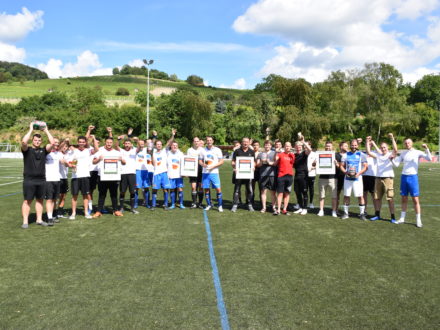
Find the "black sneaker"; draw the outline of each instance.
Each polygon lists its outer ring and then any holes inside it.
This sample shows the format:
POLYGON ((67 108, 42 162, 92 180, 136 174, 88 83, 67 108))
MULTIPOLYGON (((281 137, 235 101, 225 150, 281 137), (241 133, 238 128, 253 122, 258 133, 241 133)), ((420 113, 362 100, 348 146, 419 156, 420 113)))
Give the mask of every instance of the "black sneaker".
POLYGON ((49 227, 50 226, 54 226, 54 220, 55 219, 52 218, 48 219, 47 223, 49 227))
POLYGON ((367 219, 367 218, 365 214, 361 214, 360 217, 361 220, 366 221, 367 219))

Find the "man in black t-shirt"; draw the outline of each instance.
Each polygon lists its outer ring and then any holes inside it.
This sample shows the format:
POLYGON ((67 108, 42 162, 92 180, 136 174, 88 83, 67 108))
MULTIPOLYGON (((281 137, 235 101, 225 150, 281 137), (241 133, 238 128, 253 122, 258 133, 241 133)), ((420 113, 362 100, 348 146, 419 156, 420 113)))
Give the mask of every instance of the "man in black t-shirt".
MULTIPOLYGON (((246 188, 246 202, 248 206, 248 211, 254 211, 253 205, 252 205, 254 194, 252 186, 252 179, 235 179, 233 205, 231 211, 236 212, 239 202, 240 189, 242 184, 244 184, 246 188)), ((247 157, 255 159, 255 153, 250 147, 250 139, 246 137, 242 139, 242 143, 240 148, 234 151, 232 162, 232 166, 234 169, 234 173, 236 170, 236 157, 247 157)))
POLYGON ((304 137, 300 141, 295 142, 295 161, 294 168, 295 166, 294 188, 299 206, 299 209, 294 212, 295 214, 299 214, 303 215, 307 214, 308 194, 308 186, 306 181, 308 173, 308 156, 311 151, 310 146, 304 141, 304 137))
POLYGON ((42 220, 43 208, 43 201, 45 193, 45 170, 46 156, 51 150, 54 144, 54 140, 46 125, 43 130, 47 136, 50 143, 45 148, 41 148, 42 138, 40 134, 34 134, 32 137, 32 146, 27 145, 33 131, 33 122, 31 122, 28 133, 23 138, 21 144, 21 149, 23 154, 24 166, 23 194, 24 198, 22 209, 23 223, 22 228, 24 229, 28 228, 28 219, 33 199, 36 199, 36 204, 35 208, 37 217, 36 222, 38 225, 47 226, 48 224, 42 220))

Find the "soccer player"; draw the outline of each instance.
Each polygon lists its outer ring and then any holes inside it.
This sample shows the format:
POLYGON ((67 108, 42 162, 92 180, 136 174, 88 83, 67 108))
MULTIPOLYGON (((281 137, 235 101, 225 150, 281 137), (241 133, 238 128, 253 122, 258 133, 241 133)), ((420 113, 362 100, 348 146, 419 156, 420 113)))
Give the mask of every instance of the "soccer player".
MULTIPOLYGON (((241 185, 245 185, 246 189, 246 201, 247 207, 250 212, 253 212, 254 210, 252 203, 254 193, 252 187, 252 179, 235 179, 234 192, 233 205, 231 211, 236 212, 238 207, 241 185)), ((244 137, 241 143, 241 147, 235 150, 233 156, 232 162, 231 164, 234 170, 235 175, 236 173, 236 157, 244 157, 255 158, 255 152, 250 148, 250 140, 248 137, 244 137)))
POLYGON ((308 171, 307 160, 311 150, 307 143, 304 142, 304 137, 299 135, 301 139, 295 143, 295 160, 294 164, 295 170, 294 184, 294 188, 299 206, 298 210, 294 211, 295 214, 307 215, 307 211, 308 195, 307 182, 306 180, 308 171))
POLYGON ((156 140, 155 146, 156 148, 153 152, 153 158, 154 174, 153 181, 152 202, 152 206, 151 210, 154 210, 156 208, 157 198, 157 191, 162 188, 164 192, 164 207, 167 208, 168 206, 168 194, 171 187, 169 180, 168 174, 167 161, 167 150, 163 149, 162 141, 156 140))
POLYGON ((309 198, 308 200, 309 204, 309 209, 314 209, 315 207, 313 203, 314 197, 314 188, 316 176, 316 167, 312 166, 313 163, 316 162, 316 153, 312 150, 312 146, 310 141, 305 142, 309 147, 311 151, 310 152, 308 157, 307 158, 307 164, 308 170, 306 178, 306 181, 309 198))
MULTIPOLYGON (((61 153, 62 158, 59 171, 60 173, 60 190, 57 213, 57 218, 66 218, 65 214, 64 207, 66 195, 69 190, 68 178, 68 174, 69 166, 68 168, 69 152, 70 147, 68 138, 66 138, 61 144, 59 148, 61 153)), ((59 222, 59 220, 55 218, 54 222, 59 222)))
POLYGON ((34 122, 31 122, 27 134, 22 138, 21 145, 21 150, 23 154, 24 168, 23 192, 24 200, 22 206, 22 211, 23 223, 21 228, 26 229, 28 228, 28 220, 31 206, 34 198, 36 202, 35 208, 37 217, 36 224, 43 226, 47 226, 48 224, 42 220, 43 210, 43 200, 45 192, 45 162, 47 154, 50 152, 54 143, 54 139, 46 126, 40 127, 48 137, 50 143, 44 147, 46 148, 41 148, 42 139, 41 135, 37 133, 32 135, 32 143, 30 147, 28 144, 34 129, 34 122))
MULTIPOLYGON (((326 191, 328 188, 331 192, 332 200, 332 216, 337 218, 337 183, 336 174, 320 174, 318 182, 320 198, 319 205, 320 209, 317 216, 324 216, 324 203, 326 195, 326 191)), ((327 141, 325 144, 325 151, 333 151, 333 145, 331 141, 327 141)), ((335 166, 336 168, 340 165, 335 158, 335 166)), ((316 168, 316 163, 317 159, 315 157, 315 162, 311 165, 316 168)))
MULTIPOLYGON (((99 177, 98 169, 98 165, 93 163, 93 157, 90 157, 90 164, 89 169, 90 173, 89 182, 90 189, 89 198, 89 202, 88 211, 91 216, 93 209, 93 194, 96 189, 99 177)), ((95 148, 97 151, 100 147, 100 139, 91 133, 95 128, 96 126, 90 125, 86 134, 87 141, 91 141, 89 148, 92 154, 96 153, 95 152, 95 148)))
MULTIPOLYGON (((192 201, 191 208, 203 207, 202 204, 203 199, 202 176, 202 166, 198 164, 198 177, 189 177, 189 181, 191 184, 191 191, 192 201), (198 202, 196 201, 198 196, 198 202)), ((200 145, 200 140, 198 137, 194 137, 192 146, 187 151, 187 156, 197 157, 196 159, 198 160, 203 149, 200 145)))
POLYGON ((259 183, 260 195, 262 206, 261 213, 266 213, 266 194, 269 189, 272 200, 272 207, 274 212, 276 209, 276 196, 275 192, 276 186, 276 152, 272 148, 272 144, 270 140, 266 140, 264 144, 264 151, 260 152, 257 157, 257 161, 256 166, 259 170, 260 176, 259 183))
MULTIPOLYGON (((364 198, 365 210, 367 210, 368 202, 368 194, 370 194, 372 199, 374 208, 376 209, 374 194, 375 181, 377 173, 377 159, 371 156, 370 157, 366 151, 364 153, 366 157, 368 166, 366 172, 362 176, 363 184, 364 198)), ((358 137, 358 145, 362 144, 362 139, 358 137)), ((367 144, 371 143, 371 139, 370 141, 366 141, 366 147, 367 149, 367 144)), ((371 150, 371 145, 369 147, 371 150)), ((367 211, 364 212, 367 214, 367 211)))
POLYGON ((201 153, 199 163, 202 167, 202 186, 205 192, 205 197, 207 204, 205 211, 209 211, 212 207, 212 201, 210 195, 210 187, 214 188, 217 192, 218 210, 219 212, 223 212, 223 202, 222 197, 221 184, 219 174, 219 168, 224 162, 223 156, 221 150, 217 147, 214 146, 214 139, 210 136, 206 136, 206 146, 201 153))
POLYGON ((293 182, 293 167, 295 163, 295 154, 291 152, 291 142, 285 142, 284 151, 276 154, 276 163, 278 167, 278 173, 276 186, 277 194, 277 207, 274 211, 273 215, 279 215, 280 213, 284 215, 290 215, 287 211, 291 190, 293 182), (283 201, 284 206, 281 212, 281 205, 283 201))
POLYGON ((343 190, 345 178, 345 174, 342 172, 340 168, 341 162, 343 155, 347 153, 349 149, 348 147, 348 143, 344 141, 343 141, 339 143, 339 152, 335 152, 335 158, 338 163, 338 165, 336 168, 337 193, 337 210, 339 206, 339 204, 341 191, 343 190))
POLYGON ((178 195, 179 201, 179 209, 186 209, 183 202, 184 198, 183 193, 183 179, 180 173, 183 154, 178 148, 178 144, 176 141, 172 141, 167 156, 167 161, 168 175, 170 183, 170 188, 171 204, 168 209, 174 209, 176 201, 176 195, 178 195))
POLYGON ((423 226, 421 218, 421 210, 419 196, 420 194, 418 178, 418 167, 420 158, 423 158, 429 161, 433 160, 428 146, 426 144, 422 144, 422 146, 425 150, 425 152, 413 148, 413 141, 409 138, 404 139, 404 146, 406 150, 392 161, 397 168, 403 162, 403 168, 401 178, 400 193, 402 197, 402 209, 400 219, 394 223, 399 224, 404 223, 406 215, 409 194, 412 198, 416 215, 416 225, 419 229, 423 226))
POLYGON ((59 196, 60 188, 60 178, 61 180, 60 169, 61 163, 63 156, 61 152, 59 152, 60 143, 58 139, 54 137, 54 143, 50 153, 46 155, 46 160, 45 169, 46 173, 45 196, 46 204, 47 222, 49 226, 54 226, 54 211, 56 202, 59 196))
POLYGON ((124 208, 124 204, 125 194, 128 188, 130 196, 130 212, 134 214, 140 213, 135 209, 135 201, 136 179, 136 160, 137 154, 140 150, 133 147, 132 143, 130 138, 126 138, 123 143, 123 149, 120 149, 118 144, 116 150, 120 151, 121 155, 125 162, 121 167, 120 195, 119 199, 120 205, 120 212, 123 212, 124 208))
POLYGON ((120 151, 114 149, 114 141, 112 137, 108 136, 105 140, 105 143, 103 147, 99 148, 99 151, 95 153, 93 163, 95 164, 99 164, 99 172, 100 178, 98 184, 99 197, 98 200, 98 210, 93 214, 93 218, 97 218, 102 216, 102 209, 103 211, 107 193, 109 190, 113 211, 113 215, 119 217, 123 216, 118 207, 117 195, 120 178, 115 180, 107 180, 105 170, 106 170, 105 165, 106 161, 112 160, 112 171, 115 171, 116 177, 118 173, 120 173, 119 169, 121 165, 125 165, 125 160, 123 159, 120 151))
POLYGON ((360 213, 360 220, 366 220, 364 199, 363 194, 363 187, 362 174, 366 171, 368 166, 365 154, 358 150, 358 142, 356 138, 350 141, 350 151, 342 156, 340 168, 345 175, 344 184, 344 213, 341 219, 348 219, 349 217, 348 213, 351 193, 353 193, 355 197, 358 197, 360 213))
POLYGON ((394 191, 394 173, 392 160, 397 154, 397 146, 392 133, 389 133, 393 146, 393 152, 388 151, 388 144, 384 142, 381 143, 379 149, 370 136, 366 138, 367 154, 376 160, 377 166, 377 173, 375 181, 374 197, 375 201, 374 205, 375 207, 375 216, 369 219, 373 221, 380 220, 380 211, 382 204, 382 198, 384 194, 388 202, 391 215, 391 222, 395 224, 394 191), (376 150, 376 152, 370 150, 372 145, 376 150))
MULTIPOLYGON (((147 149, 145 146, 145 140, 140 139, 137 144, 136 163, 136 188, 134 200, 134 209, 138 208, 138 200, 139 188, 143 192, 144 200, 144 205, 149 209, 149 189, 150 185, 149 174, 147 167, 147 149)), ((151 154, 150 156, 150 163, 151 161, 151 154)))

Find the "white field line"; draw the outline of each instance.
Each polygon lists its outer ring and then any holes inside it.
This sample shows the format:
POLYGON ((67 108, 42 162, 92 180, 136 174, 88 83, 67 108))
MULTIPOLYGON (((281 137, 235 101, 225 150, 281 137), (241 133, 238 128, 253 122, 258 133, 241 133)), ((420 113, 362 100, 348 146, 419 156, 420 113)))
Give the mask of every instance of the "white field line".
POLYGON ((16 181, 7 183, 0 184, 0 186, 2 186, 18 183, 24 181, 22 180, 18 180, 20 181, 16 181))

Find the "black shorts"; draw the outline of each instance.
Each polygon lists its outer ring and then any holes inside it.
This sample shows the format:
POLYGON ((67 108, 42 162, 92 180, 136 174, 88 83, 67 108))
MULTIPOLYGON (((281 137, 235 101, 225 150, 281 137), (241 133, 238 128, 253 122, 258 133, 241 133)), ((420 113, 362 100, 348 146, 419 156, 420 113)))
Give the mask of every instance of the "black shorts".
POLYGON ((192 183, 196 183, 201 184, 202 182, 202 172, 203 168, 200 164, 198 167, 198 176, 196 177, 189 177, 189 182, 192 183))
POLYGON ((69 190, 68 179, 61 179, 60 182, 60 194, 67 194, 67 193, 69 190))
POLYGON ((99 178, 98 171, 90 171, 90 175, 89 182, 90 191, 94 191, 96 189, 99 178))
POLYGON ((260 191, 267 189, 273 191, 277 190, 276 189, 276 177, 274 176, 261 176, 259 182, 260 191))
POLYGON ((365 192, 374 193, 375 183, 375 177, 373 176, 364 176, 366 175, 362 176, 363 184, 363 191, 365 192))
POLYGON ((28 200, 39 199, 39 200, 44 199, 45 195, 45 180, 37 180, 25 179, 23 182, 23 194, 24 200, 28 200))
POLYGON ((254 172, 254 179, 252 179, 256 182, 258 182, 259 181, 261 176, 260 175, 260 168, 256 168, 254 172))
POLYGON ((130 193, 130 194, 134 194, 136 189, 136 174, 122 174, 121 176, 120 187, 120 191, 121 193, 125 193, 127 191, 127 187, 130 193))
POLYGON ((343 190, 345 177, 344 175, 342 176, 335 177, 337 178, 337 189, 338 193, 343 190))
POLYGON ((290 193, 292 188, 293 180, 293 176, 289 175, 285 175, 281 177, 277 177, 276 190, 278 193, 290 193))
POLYGON ((54 181, 50 181, 45 183, 45 200, 56 200, 59 198, 60 188, 60 181, 52 182, 54 181))
POLYGON ((72 194, 74 196, 78 195, 81 190, 81 192, 82 195, 86 195, 90 193, 90 188, 89 177, 84 177, 82 178, 74 178, 71 180, 71 184, 72 194))

